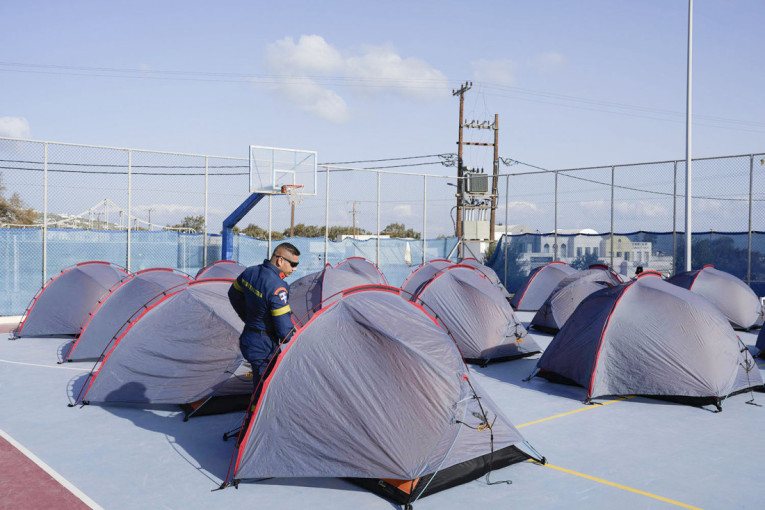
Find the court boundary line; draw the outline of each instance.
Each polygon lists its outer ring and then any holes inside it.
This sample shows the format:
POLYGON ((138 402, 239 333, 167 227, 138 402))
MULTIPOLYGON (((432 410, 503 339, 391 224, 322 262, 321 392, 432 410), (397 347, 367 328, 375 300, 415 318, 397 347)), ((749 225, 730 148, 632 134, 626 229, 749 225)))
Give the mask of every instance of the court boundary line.
POLYGON ((15 361, 10 360, 0 359, 0 362, 5 362, 5 363, 21 365, 38 367, 47 368, 64 369, 80 371, 89 372, 92 370, 90 369, 75 367, 69 367, 57 365, 47 365, 31 363, 15 361))
POLYGON ((94 510, 103 510, 103 508, 65 478, 48 465, 2 429, 0 429, 0 437, 5 440, 54 479, 57 482, 90 508, 94 510))

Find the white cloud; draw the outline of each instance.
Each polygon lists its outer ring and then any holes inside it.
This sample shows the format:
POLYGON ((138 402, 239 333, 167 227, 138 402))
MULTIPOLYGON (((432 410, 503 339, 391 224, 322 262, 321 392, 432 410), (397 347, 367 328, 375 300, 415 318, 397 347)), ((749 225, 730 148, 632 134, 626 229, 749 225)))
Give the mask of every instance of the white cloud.
POLYGON ((300 108, 332 122, 346 122, 350 117, 350 111, 346 99, 330 86, 334 82, 343 85, 360 85, 349 90, 367 95, 390 92, 405 96, 427 97, 449 94, 448 82, 445 76, 422 60, 414 57, 403 58, 391 46, 366 46, 360 54, 346 56, 318 35, 302 35, 297 42, 290 36, 268 45, 266 49, 266 64, 275 75, 278 83, 277 91, 300 108))
POLYGON ((648 201, 636 201, 634 202, 616 202, 614 205, 615 212, 627 216, 634 216, 654 218, 671 216, 671 212, 663 205, 648 201))
POLYGON ((30 138, 31 133, 28 121, 24 118, 14 117, 0 117, 0 136, 5 137, 26 139, 30 138))
POLYGON ((344 64, 343 59, 338 51, 326 42, 320 35, 302 35, 297 43, 290 36, 268 45, 266 52, 266 58, 269 65, 273 70, 290 75, 300 76, 312 72, 333 72, 342 68, 344 64))
POLYGON ((562 66, 565 62, 565 57, 559 53, 555 52, 551 52, 538 55, 527 62, 528 66, 539 71, 548 72, 556 69, 562 66))
POLYGON ((399 218, 409 218, 413 217, 412 206, 410 205, 398 205, 393 208, 393 215, 399 218))
POLYGON ((510 86, 515 84, 515 73, 518 65, 513 61, 508 59, 490 60, 484 59, 480 59, 475 61, 471 62, 473 69, 473 73, 475 81, 486 82, 499 85, 510 86))

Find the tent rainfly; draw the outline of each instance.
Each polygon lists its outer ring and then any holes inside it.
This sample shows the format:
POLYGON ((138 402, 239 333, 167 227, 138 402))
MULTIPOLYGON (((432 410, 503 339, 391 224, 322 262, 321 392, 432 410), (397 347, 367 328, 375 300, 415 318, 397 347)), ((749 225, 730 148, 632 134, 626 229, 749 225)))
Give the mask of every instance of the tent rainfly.
POLYGON ((187 284, 191 279, 185 274, 168 268, 153 268, 140 271, 124 278, 99 299, 98 303, 90 312, 77 339, 63 359, 68 361, 100 358, 109 344, 118 334, 125 323, 155 297, 179 285, 187 284))
POLYGON ((102 295, 121 280, 130 275, 125 269, 109 262, 93 261, 79 263, 64 269, 59 274, 52 278, 37 292, 24 314, 18 326, 12 335, 14 338, 48 336, 75 336, 80 332, 84 322, 102 295))
POLYGON ((247 267, 233 260, 219 260, 201 269, 194 278, 197 280, 212 278, 229 278, 236 279, 247 267))
POLYGON ((600 396, 635 395, 655 397, 697 405, 713 404, 721 411, 723 398, 750 389, 763 389, 763 381, 749 352, 739 339, 722 313, 703 297, 665 281, 658 272, 644 272, 624 285, 602 289, 587 297, 553 339, 538 362, 536 375, 558 382, 572 383, 586 387, 586 403, 600 396))
MULTIPOLYGON (((211 397, 229 380, 242 362, 238 341, 243 324, 229 303, 227 293, 233 279, 204 279, 191 282, 160 297, 126 325, 101 362, 88 377, 76 401, 92 403, 116 403, 187 404, 211 397)), ((251 382, 246 392, 252 394, 251 382)))
POLYGON ((563 262, 555 261, 538 267, 531 271, 528 277, 515 293, 510 303, 516 311, 536 311, 541 307, 560 281, 577 271, 563 262))
POLYGON ((370 286, 344 291, 339 299, 320 309, 307 324, 298 328, 294 336, 272 363, 274 368, 262 384, 252 417, 242 431, 241 441, 234 455, 232 484, 245 479, 307 477, 342 477, 407 506, 422 497, 476 478, 489 471, 532 457, 519 447, 525 442, 519 432, 471 377, 451 336, 420 306, 402 297, 400 288, 370 286))
POLYGON ((619 276, 604 265, 596 264, 585 270, 576 272, 562 279, 531 320, 531 326, 540 331, 554 334, 562 327, 583 299, 592 293, 605 287, 619 285, 623 283, 619 276))
POLYGON ((434 312, 452 334, 466 361, 485 365, 490 362, 503 361, 527 356, 537 353, 541 350, 516 317, 511 307, 498 288, 472 266, 462 265, 452 265, 438 273, 420 287, 419 292, 412 298, 420 301, 434 312))
POLYGON ((328 299, 347 289, 365 285, 388 285, 384 277, 373 264, 360 257, 355 257, 339 263, 334 267, 328 264, 321 271, 304 276, 290 286, 290 305, 295 321, 306 322, 319 307, 326 305, 328 299))
POLYGON ((498 287, 507 299, 511 299, 511 296, 502 283, 496 272, 490 267, 480 263, 474 258, 465 258, 459 264, 468 265, 475 268, 493 284, 498 287))
POLYGON ((745 282, 731 274, 717 269, 712 265, 705 265, 701 269, 678 274, 668 279, 669 282, 689 290, 704 297, 715 305, 728 319, 734 328, 745 330, 755 326, 762 314, 762 307, 759 298, 745 282))
POLYGON ((414 270, 404 282, 401 287, 405 291, 412 295, 416 294, 420 286, 431 279, 436 274, 440 271, 454 264, 453 262, 447 259, 433 259, 414 270))

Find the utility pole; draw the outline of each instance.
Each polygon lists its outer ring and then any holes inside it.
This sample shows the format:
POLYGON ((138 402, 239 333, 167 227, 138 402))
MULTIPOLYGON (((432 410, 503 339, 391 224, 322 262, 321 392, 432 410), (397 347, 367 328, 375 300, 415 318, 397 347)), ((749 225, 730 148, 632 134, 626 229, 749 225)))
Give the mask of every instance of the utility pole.
MULTIPOLYGON (((461 240, 464 234, 462 221, 464 214, 463 190, 467 191, 467 184, 464 180, 465 170, 463 163, 463 146, 468 145, 493 147, 493 173, 490 200, 490 241, 494 241, 498 187, 499 160, 498 145, 498 133, 499 127, 498 114, 495 114, 493 123, 488 121, 480 122, 474 120, 467 123, 464 120, 464 93, 472 87, 472 82, 467 82, 458 90, 453 90, 453 96, 460 95, 459 133, 457 166, 458 170, 456 228, 456 235, 461 240), (463 128, 490 129, 494 131, 494 138, 493 143, 469 142, 464 141, 463 134, 463 128)), ((483 206, 478 208, 485 209, 485 201, 483 206)), ((462 256, 461 245, 460 243, 460 256, 462 256)), ((473 200, 473 205, 468 208, 476 206, 473 200)))
MULTIPOLYGON (((458 179, 457 184, 456 223, 456 237, 461 240, 462 238, 462 212, 463 178, 463 125, 464 103, 464 95, 472 86, 472 82, 466 82, 457 90, 453 90, 453 96, 459 95, 460 99, 459 118, 458 150, 457 169, 457 175, 458 179)), ((460 256, 462 253, 462 249, 460 244, 460 256)))
POLYGON ((356 222, 356 216, 357 212, 359 212, 356 208, 356 206, 360 204, 359 202, 353 202, 352 205, 352 211, 348 211, 352 213, 353 229, 353 238, 355 239, 357 235, 356 222))
POLYGON ((152 229, 151 218, 151 213, 152 209, 150 208, 148 208, 148 221, 149 225, 148 226, 148 230, 150 230, 152 229))

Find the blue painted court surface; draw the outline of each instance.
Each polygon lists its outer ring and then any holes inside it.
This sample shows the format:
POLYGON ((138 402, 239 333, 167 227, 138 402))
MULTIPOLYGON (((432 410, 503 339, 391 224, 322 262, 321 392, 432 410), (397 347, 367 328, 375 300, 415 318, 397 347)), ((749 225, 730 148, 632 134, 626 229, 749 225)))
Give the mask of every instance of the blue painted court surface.
MULTIPOLYGON (((415 503, 415 509, 514 508, 554 509, 650 509, 654 508, 763 509, 765 501, 761 487, 765 454, 765 408, 749 404, 750 392, 726 399, 722 413, 712 413, 713 407, 699 408, 644 398, 600 399, 601 405, 583 405, 585 389, 557 384, 538 378, 523 383, 536 364, 534 357, 470 369, 477 380, 529 442, 549 463, 546 467, 527 461, 491 473, 491 481, 512 480, 512 484, 487 485, 484 478, 423 498, 415 503)), ((241 414, 199 417, 183 423, 183 413, 172 405, 149 409, 125 406, 67 407, 73 393, 91 367, 90 363, 55 364, 66 339, 28 338, 11 341, 2 333, 0 345, 0 429, 59 476, 91 506, 107 508, 167 508, 392 509, 397 505, 340 479, 277 479, 242 484, 213 492, 225 478, 235 444, 221 441, 222 434, 238 425, 241 414)), ((16 489, 0 483, 0 508, 18 508, 11 496, 16 489)), ((550 343, 550 335, 531 333, 543 348, 550 343)), ((745 344, 754 346, 756 333, 739 333, 745 344)), ((754 393, 755 403, 765 406, 765 393, 754 393)), ((527 324, 533 314, 520 311, 517 316, 527 324)), ((765 360, 758 357, 759 370, 765 370, 765 360)))

